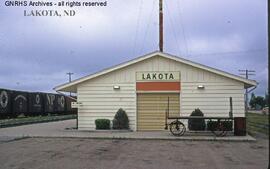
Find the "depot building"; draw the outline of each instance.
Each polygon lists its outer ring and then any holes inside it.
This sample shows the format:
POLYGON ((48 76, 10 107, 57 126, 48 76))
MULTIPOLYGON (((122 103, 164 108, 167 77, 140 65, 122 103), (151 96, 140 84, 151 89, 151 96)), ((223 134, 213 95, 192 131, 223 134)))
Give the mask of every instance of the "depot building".
POLYGON ((113 120, 115 114, 119 108, 124 109, 129 117, 130 125, 130 129, 136 131, 159 130, 164 130, 166 117, 166 111, 168 108, 168 99, 169 101, 169 116, 189 116, 194 109, 199 108, 204 114, 204 116, 222 116, 229 117, 230 105, 229 98, 232 97, 233 109, 233 117, 245 117, 245 89, 252 87, 257 85, 256 81, 250 80, 203 65, 181 58, 160 52, 155 52, 137 58, 128 62, 115 66, 56 87, 55 91, 70 92, 77 93, 78 117, 78 130, 95 130, 95 120, 103 118, 113 120))

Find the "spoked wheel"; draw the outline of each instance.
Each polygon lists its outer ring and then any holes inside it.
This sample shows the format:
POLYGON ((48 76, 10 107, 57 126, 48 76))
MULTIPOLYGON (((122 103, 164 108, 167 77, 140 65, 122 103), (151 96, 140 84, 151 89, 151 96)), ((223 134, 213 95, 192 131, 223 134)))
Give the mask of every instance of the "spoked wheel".
POLYGON ((181 122, 177 120, 178 121, 172 121, 174 122, 170 123, 170 132, 175 136, 180 136, 184 135, 184 134, 186 130, 186 129, 185 125, 181 122))
POLYGON ((221 137, 226 135, 227 133, 227 132, 221 121, 218 121, 218 123, 216 127, 212 130, 212 134, 213 132, 215 136, 216 134, 217 137, 221 137))

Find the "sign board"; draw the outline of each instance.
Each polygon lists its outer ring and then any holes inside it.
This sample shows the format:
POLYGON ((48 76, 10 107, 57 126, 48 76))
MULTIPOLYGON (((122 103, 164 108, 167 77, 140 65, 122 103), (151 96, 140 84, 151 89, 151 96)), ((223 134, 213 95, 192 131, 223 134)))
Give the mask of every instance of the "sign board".
POLYGON ((175 81, 173 82, 177 81, 180 81, 180 72, 136 72, 136 80, 139 81, 175 81))
POLYGON ((71 102, 71 108, 77 108, 81 106, 83 104, 79 102, 71 102))

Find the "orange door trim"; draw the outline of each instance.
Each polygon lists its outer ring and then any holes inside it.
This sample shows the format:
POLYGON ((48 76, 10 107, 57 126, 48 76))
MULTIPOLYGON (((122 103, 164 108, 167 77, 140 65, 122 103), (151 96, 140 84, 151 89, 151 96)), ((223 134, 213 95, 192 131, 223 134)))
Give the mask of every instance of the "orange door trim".
POLYGON ((136 85, 136 90, 139 91, 180 91, 181 85, 180 87, 180 82, 137 82, 136 85))

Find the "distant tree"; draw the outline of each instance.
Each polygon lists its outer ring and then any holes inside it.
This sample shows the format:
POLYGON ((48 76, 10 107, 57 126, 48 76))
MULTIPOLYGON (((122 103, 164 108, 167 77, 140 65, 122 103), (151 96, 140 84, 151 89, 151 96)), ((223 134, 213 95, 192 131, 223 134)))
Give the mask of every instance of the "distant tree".
POLYGON ((264 107, 268 104, 268 96, 266 93, 265 98, 261 96, 255 96, 254 92, 253 94, 252 92, 251 97, 249 104, 251 107, 252 108, 260 109, 264 107))
POLYGON ((264 97, 260 96, 257 96, 255 100, 255 104, 260 106, 261 108, 264 107, 266 102, 265 101, 264 97))

